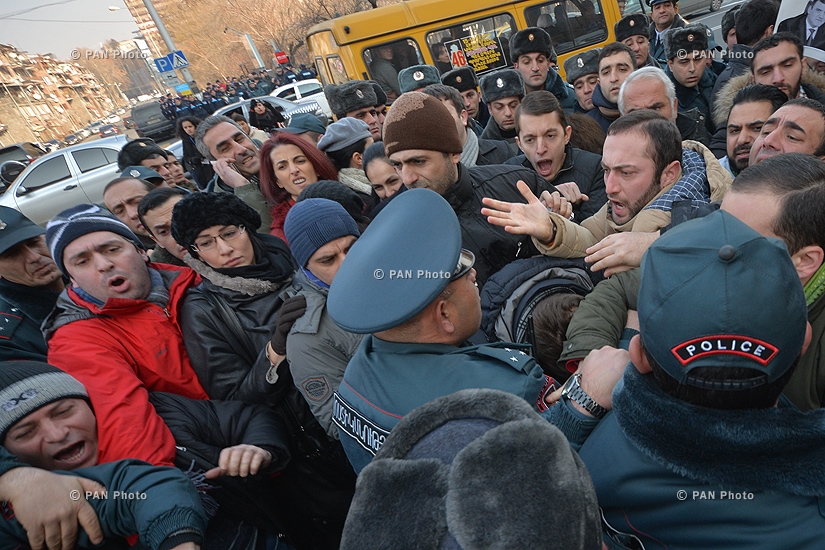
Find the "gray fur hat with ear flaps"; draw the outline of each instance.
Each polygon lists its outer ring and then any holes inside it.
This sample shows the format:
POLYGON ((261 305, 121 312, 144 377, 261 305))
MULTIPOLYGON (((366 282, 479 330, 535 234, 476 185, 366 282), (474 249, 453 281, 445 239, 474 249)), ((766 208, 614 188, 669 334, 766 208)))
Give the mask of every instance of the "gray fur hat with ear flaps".
POLYGON ((601 522, 595 490, 586 468, 560 431, 538 415, 526 401, 509 393, 485 389, 468 389, 437 399, 412 411, 397 424, 372 462, 360 474, 343 533, 341 549, 383 548, 427 550, 484 548, 601 550, 601 522))

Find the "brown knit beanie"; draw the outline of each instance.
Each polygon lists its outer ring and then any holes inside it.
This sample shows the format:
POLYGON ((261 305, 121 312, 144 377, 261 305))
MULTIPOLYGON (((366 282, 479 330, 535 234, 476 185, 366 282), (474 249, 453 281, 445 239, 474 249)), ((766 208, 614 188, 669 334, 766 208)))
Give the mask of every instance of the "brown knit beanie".
POLYGON ((441 101, 432 96, 418 92, 407 92, 398 97, 392 105, 384 122, 384 145, 388 157, 395 152, 416 149, 437 151, 447 153, 461 153, 463 149, 453 118, 441 101))

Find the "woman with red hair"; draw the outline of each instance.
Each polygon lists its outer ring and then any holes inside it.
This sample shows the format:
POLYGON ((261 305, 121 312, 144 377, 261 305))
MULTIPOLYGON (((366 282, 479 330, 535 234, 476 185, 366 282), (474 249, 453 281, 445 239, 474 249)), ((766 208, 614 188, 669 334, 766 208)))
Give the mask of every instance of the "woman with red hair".
POLYGON ((260 190, 270 203, 270 211, 273 221, 270 229, 270 233, 286 241, 283 228, 286 215, 303 189, 320 180, 337 180, 338 173, 331 161, 311 143, 295 135, 282 132, 276 132, 262 145, 260 157, 260 190))

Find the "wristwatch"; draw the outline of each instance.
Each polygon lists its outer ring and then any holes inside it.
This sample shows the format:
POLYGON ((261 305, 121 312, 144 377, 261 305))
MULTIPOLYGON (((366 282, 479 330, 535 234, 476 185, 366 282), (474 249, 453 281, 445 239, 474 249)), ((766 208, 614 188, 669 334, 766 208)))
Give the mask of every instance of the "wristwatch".
POLYGON ((568 399, 578 404, 582 407, 597 419, 604 417, 608 411, 594 400, 580 386, 581 373, 575 373, 567 380, 562 389, 561 397, 568 399))

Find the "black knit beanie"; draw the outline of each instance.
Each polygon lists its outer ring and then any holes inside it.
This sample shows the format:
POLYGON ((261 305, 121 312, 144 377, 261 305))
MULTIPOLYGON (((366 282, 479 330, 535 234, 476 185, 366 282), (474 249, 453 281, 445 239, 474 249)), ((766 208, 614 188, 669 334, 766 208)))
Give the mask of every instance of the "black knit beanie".
POLYGON ((255 210, 232 193, 193 193, 183 198, 174 206, 171 226, 171 230, 174 240, 197 258, 197 253, 192 250, 191 246, 201 231, 213 226, 244 225, 247 231, 255 233, 261 225, 261 217, 255 210))

